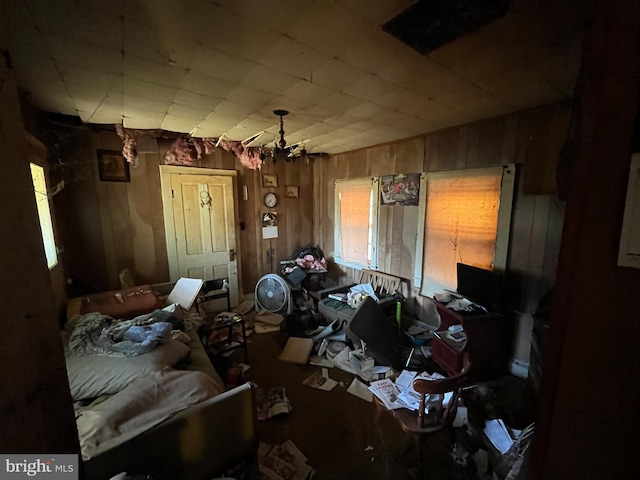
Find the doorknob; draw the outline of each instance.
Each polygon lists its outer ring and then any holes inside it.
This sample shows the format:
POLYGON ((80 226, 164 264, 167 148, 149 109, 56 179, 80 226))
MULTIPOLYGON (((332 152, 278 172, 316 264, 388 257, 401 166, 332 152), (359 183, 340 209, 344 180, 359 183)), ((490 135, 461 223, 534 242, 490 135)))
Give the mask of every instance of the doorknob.
POLYGON ((229 261, 235 261, 236 257, 236 254, 234 249, 231 249, 229 252, 229 261))

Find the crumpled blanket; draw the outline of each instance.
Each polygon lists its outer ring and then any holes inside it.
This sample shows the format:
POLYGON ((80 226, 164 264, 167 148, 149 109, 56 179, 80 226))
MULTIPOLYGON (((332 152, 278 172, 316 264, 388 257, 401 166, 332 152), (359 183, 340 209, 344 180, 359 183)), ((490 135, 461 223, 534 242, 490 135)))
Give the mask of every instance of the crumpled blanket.
POLYGON ((142 315, 130 320, 117 320, 96 312, 85 315, 77 322, 69 339, 69 351, 76 355, 134 356, 149 352, 159 344, 166 342, 170 337, 174 325, 181 321, 171 313, 159 309, 149 314, 142 315))
POLYGON ((222 391, 212 378, 202 372, 178 371, 166 367, 158 371, 138 378, 123 390, 107 399, 100 399, 88 407, 76 406, 76 421, 83 460, 87 460, 136 436, 156 425, 179 411, 222 393, 222 391))

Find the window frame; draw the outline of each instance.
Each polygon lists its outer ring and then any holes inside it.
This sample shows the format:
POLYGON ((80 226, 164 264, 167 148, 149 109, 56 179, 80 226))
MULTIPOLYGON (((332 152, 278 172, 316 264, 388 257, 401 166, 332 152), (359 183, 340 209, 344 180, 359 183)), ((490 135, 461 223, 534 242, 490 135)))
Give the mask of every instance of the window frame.
POLYGON ((49 271, 53 270, 59 263, 59 254, 56 237, 54 222, 53 209, 49 190, 47 168, 32 159, 29 163, 29 167, 32 180, 32 185, 38 218, 38 225, 42 241, 47 267, 49 271), (39 174, 41 173, 44 185, 44 191, 38 191, 35 183, 34 172, 34 167, 40 170, 39 174), (41 212, 41 205, 46 199, 46 212, 41 212), (46 224, 43 228, 42 219, 43 215, 46 219, 46 224))
POLYGON ((428 286, 423 283, 423 274, 425 267, 424 248, 426 221, 426 212, 428 197, 428 182, 430 178, 470 176, 476 174, 497 173, 501 171, 502 176, 498 212, 498 220, 494 253, 493 270, 505 272, 507 264, 510 238, 511 219, 512 215, 516 173, 517 173, 516 165, 512 163, 499 167, 491 167, 423 173, 421 177, 419 208, 414 275, 414 284, 422 296, 432 296, 427 293, 428 286))
POLYGON ((378 268, 378 234, 379 212, 379 178, 375 177, 361 177, 357 178, 341 179, 335 181, 334 188, 334 260, 336 264, 360 270, 364 268, 374 270, 378 268), (369 231, 368 232, 368 246, 367 250, 368 254, 371 258, 366 258, 362 264, 344 259, 340 251, 341 224, 340 199, 339 185, 349 183, 370 183, 369 231))

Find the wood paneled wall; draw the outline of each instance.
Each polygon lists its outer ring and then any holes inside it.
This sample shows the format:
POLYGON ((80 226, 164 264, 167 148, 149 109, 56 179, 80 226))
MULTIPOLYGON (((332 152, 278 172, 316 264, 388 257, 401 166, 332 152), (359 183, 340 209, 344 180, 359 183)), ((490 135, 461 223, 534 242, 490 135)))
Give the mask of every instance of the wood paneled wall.
MULTIPOLYGON (((334 182, 338 179, 422 172, 431 172, 497 166, 516 162, 519 166, 519 179, 513 214, 510 250, 508 287, 512 305, 516 312, 513 358, 526 365, 528 361, 532 319, 531 315, 542 295, 553 285, 563 218, 564 206, 541 180, 540 169, 553 170, 568 129, 569 107, 558 105, 453 128, 399 142, 332 156, 314 165, 314 187, 319 193, 316 198, 314 229, 316 242, 322 246, 329 259, 334 255, 334 182), (534 177, 527 182, 528 191, 542 193, 524 193, 523 186, 527 177, 534 177), (540 128, 552 120, 556 128, 540 128)), ((407 279, 404 294, 409 298, 407 305, 418 317, 425 318, 432 309, 429 300, 419 295, 412 285, 416 252, 418 207, 380 206, 378 259, 380 271, 407 279)), ((340 282, 357 280, 358 272, 331 263, 330 276, 340 282)))
POLYGON ((59 334, 54 294, 43 247, 29 163, 30 154, 24 134, 18 98, 16 78, 8 53, 7 27, 4 23, 3 5, 0 1, 0 50, 6 53, 0 58, 0 163, 3 174, 0 191, 3 201, 0 207, 0 243, 3 247, 0 256, 0 297, 3 305, 0 323, 3 334, 0 340, 0 390, 0 451, 4 453, 29 454, 64 453, 79 453, 79 446, 65 367, 64 354, 59 334))
MULTIPOLYGON (((67 275, 82 285, 86 289, 98 291, 119 288, 119 271, 127 268, 133 273, 138 283, 159 283, 169 281, 169 275, 158 166, 163 164, 163 156, 171 145, 171 140, 159 140, 157 152, 141 153, 138 167, 130 169, 131 182, 100 182, 97 165, 97 149, 120 150, 123 143, 114 132, 106 131, 94 133, 87 130, 76 135, 71 146, 65 149, 63 161, 69 166, 67 186, 55 197, 67 275)), ((194 168, 238 170, 237 189, 238 215, 237 224, 240 291, 252 295, 257 280, 264 274, 279 271, 279 263, 301 247, 312 242, 313 192, 311 161, 265 163, 261 172, 244 168, 233 154, 218 148, 213 154, 204 156, 195 164, 194 168), (270 211, 278 213, 279 235, 277 239, 262 240, 261 214, 269 210, 263 205, 263 196, 268 191, 276 192, 279 200, 278 205, 270 211), (278 187, 266 188, 262 187, 262 173, 276 174, 278 181, 278 187), (285 198, 286 185, 299 186, 299 198, 285 198), (242 195, 247 186, 247 201, 242 195)))

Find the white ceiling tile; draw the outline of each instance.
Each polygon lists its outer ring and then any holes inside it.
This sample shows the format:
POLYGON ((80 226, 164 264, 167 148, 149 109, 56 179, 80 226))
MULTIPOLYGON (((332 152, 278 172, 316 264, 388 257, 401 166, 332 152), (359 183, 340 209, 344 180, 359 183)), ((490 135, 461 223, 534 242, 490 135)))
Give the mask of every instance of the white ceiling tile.
POLYGON ((397 88, 385 94, 379 96, 374 99, 374 103, 391 109, 402 110, 409 108, 417 102, 420 97, 416 94, 406 89, 401 88, 397 88))
POLYGON ((72 99, 69 95, 66 87, 62 81, 41 77, 39 78, 30 78, 28 82, 25 86, 26 91, 29 92, 28 98, 33 101, 47 106, 47 111, 59 112, 71 115, 75 114, 75 106, 72 99))
POLYGON ((230 10, 244 18, 250 19, 257 23, 264 25, 272 30, 287 34, 295 24, 298 19, 312 6, 312 3, 307 1, 296 1, 283 3, 278 1, 252 0, 246 0, 242 1, 237 1, 225 2, 223 8, 230 10))
POLYGON ((325 87, 319 86, 303 80, 286 90, 283 94, 287 97, 315 104, 320 103, 326 98, 332 95, 334 91, 325 87))
POLYGON ((410 51, 407 56, 382 66, 377 73, 379 77, 397 85, 406 87, 414 90, 418 92, 420 91, 419 87, 424 79, 437 75, 442 71, 443 67, 433 60, 428 57, 410 51))
POLYGON ((66 83, 73 83, 86 85, 96 89, 106 90, 109 91, 115 86, 122 85, 123 79, 122 75, 98 71, 90 68, 73 65, 62 61, 57 61, 57 68, 60 74, 66 83))
POLYGON ((170 106, 170 102, 162 102, 143 97, 125 94, 123 104, 125 111, 130 110, 135 112, 142 111, 156 113, 164 113, 168 112, 170 106))
POLYGON ((242 17, 231 11, 220 7, 216 14, 216 27, 208 30, 207 35, 202 36, 202 44, 208 47, 250 61, 259 62, 268 51, 282 38, 282 34, 253 21, 242 17))
POLYGON ((262 59, 260 63, 275 70, 303 79, 310 80, 312 76, 312 72, 331 58, 327 55, 319 52, 289 38, 283 37, 274 46, 262 59))
POLYGON ((195 118, 191 117, 175 116, 176 115, 167 114, 162 121, 161 128, 165 130, 182 133, 188 133, 193 131, 197 127, 197 123, 195 118))
POLYGON ((273 99, 274 95, 266 92, 253 89, 242 85, 238 85, 226 95, 226 98, 231 101, 241 104, 253 107, 257 109, 261 108, 273 99))
POLYGON ((219 98, 225 98, 234 88, 234 84, 229 82, 213 78, 209 76, 192 71, 189 71, 184 77, 181 84, 181 89, 191 93, 219 98))
POLYGON ((223 100, 209 116, 208 119, 223 122, 230 128, 238 124, 255 110, 253 108, 226 100, 223 100))
POLYGON ((13 57, 20 55, 35 55, 48 58, 51 57, 51 51, 47 46, 43 35, 34 27, 33 29, 27 28, 16 28, 16 24, 14 23, 9 27, 11 28, 10 45, 13 57))
POLYGON ((344 7, 326 2, 317 2, 302 16, 298 18, 294 26, 289 32, 289 36, 301 43, 333 57, 339 55, 346 47, 359 39, 372 33, 377 27, 367 21, 363 21, 361 16, 344 7))
POLYGON ((255 62, 250 61, 231 56, 225 53, 204 46, 200 46, 193 56, 191 67, 191 71, 197 72, 212 77, 236 84, 241 83, 243 78, 256 66, 255 62))
POLYGON ((205 109, 211 111, 215 109, 224 99, 195 93, 182 89, 178 89, 173 100, 174 103, 188 107, 199 108, 205 109))
POLYGON ((54 59, 73 65, 88 67, 94 70, 118 74, 123 73, 123 56, 119 49, 95 46, 58 36, 48 34, 44 36, 45 42, 54 59))
POLYGON ((164 119, 164 114, 158 114, 154 112, 146 112, 142 110, 134 112, 131 116, 125 116, 122 123, 125 128, 140 129, 156 129, 160 125, 161 125, 164 119))
POLYGON ((374 32, 363 38, 358 42, 351 45, 341 53, 338 57, 342 60, 356 67, 371 73, 376 73, 381 67, 397 61, 410 54, 410 48, 380 30, 374 32))
POLYGON ((77 42, 114 49, 119 49, 122 45, 122 23, 118 13, 98 11, 84 4, 67 0, 52 2, 40 2, 29 9, 39 30, 47 34, 66 38, 77 42))
POLYGON ((190 67, 195 51, 198 49, 198 44, 194 41, 189 40, 179 36, 157 30, 129 20, 124 21, 123 47, 124 51, 133 55, 158 64, 185 69, 190 67))
POLYGON ((369 74, 360 69, 355 68, 336 58, 334 58, 321 65, 313 71, 311 79, 312 83, 320 85, 340 91, 344 90, 350 86, 365 78, 369 74))
POLYGON ((19 84, 36 108, 80 116, 83 121, 114 123, 125 117, 125 125, 196 132, 213 137, 225 132, 243 139, 264 130, 264 143, 272 142, 279 128, 273 109, 288 109, 291 113, 285 120, 286 141, 308 140, 307 146, 335 153, 486 118, 571 97, 579 69, 584 11, 566 0, 540 5, 517 1, 507 15, 424 57, 381 30, 380 26, 414 0, 371 2, 367 0, 295 1, 257 0, 227 1, 195 0, 104 2, 100 0, 11 1, 6 4, 9 15, 8 44, 19 84))
POLYGON ((253 88, 260 91, 268 92, 274 94, 279 94, 286 90, 300 81, 297 77, 290 75, 284 73, 262 65, 255 65, 242 81, 242 85, 253 88))
POLYGON ((348 114, 341 114, 343 115, 338 115, 331 117, 326 118, 323 122, 337 129, 350 125, 357 122, 361 120, 348 114))
POLYGON ((183 106, 178 104, 172 103, 169 108, 167 115, 168 116, 174 117, 193 118, 196 125, 205 119, 211 114, 211 110, 201 109, 183 106))
POLYGON ((125 52, 124 59, 124 69, 125 75, 134 79, 154 84, 175 88, 180 86, 188 70, 182 68, 174 67, 152 62, 125 52))
POLYGON ((235 125, 230 126, 228 122, 224 121, 219 121, 212 119, 207 119, 201 123, 194 129, 192 135, 200 137, 218 137, 225 133, 229 129, 234 127, 235 125))
POLYGON ((169 1, 137 0, 126 0, 123 14, 135 21, 154 29, 174 34, 190 40, 199 42, 207 33, 216 20, 217 8, 212 2, 197 0, 173 0, 169 1))
POLYGON ((302 110, 299 113, 312 120, 315 122, 321 122, 328 117, 335 115, 339 110, 337 109, 325 108, 331 105, 328 103, 326 98, 322 103, 322 105, 312 104, 308 105, 302 110))
POLYGON ((396 88, 398 86, 373 74, 371 74, 349 87, 344 89, 343 92, 357 98, 365 100, 371 100, 386 94, 396 88))
POLYGON ((337 3, 349 8, 357 14, 367 18, 375 25, 382 25, 413 4, 416 0, 389 0, 373 2, 369 0, 337 0, 337 3))
POLYGON ((91 115, 88 119, 84 120, 89 123, 120 123, 122 119, 122 108, 118 106, 102 103, 95 111, 91 113, 91 115))
POLYGON ((364 102, 350 110, 346 112, 349 115, 359 119, 370 119, 382 114, 386 112, 387 109, 376 104, 371 102, 364 102))
POLYGON ((54 81, 61 82, 62 79, 54 61, 49 58, 37 56, 33 57, 29 55, 17 55, 12 58, 12 62, 18 73, 18 77, 23 79, 23 81, 36 80, 41 84, 44 81, 54 81))
POLYGON ((125 95, 146 98, 159 102, 170 104, 179 90, 174 87, 169 87, 148 82, 129 77, 125 77, 123 81, 123 91, 125 95))

